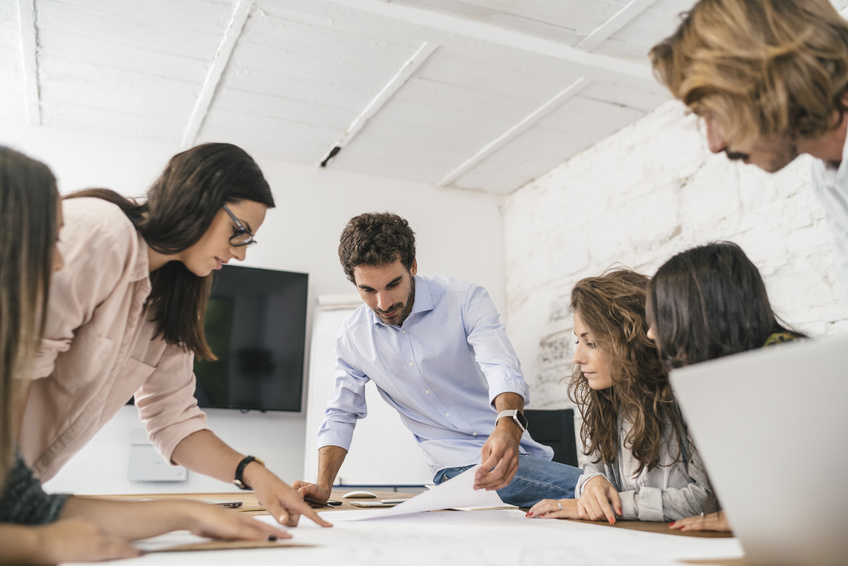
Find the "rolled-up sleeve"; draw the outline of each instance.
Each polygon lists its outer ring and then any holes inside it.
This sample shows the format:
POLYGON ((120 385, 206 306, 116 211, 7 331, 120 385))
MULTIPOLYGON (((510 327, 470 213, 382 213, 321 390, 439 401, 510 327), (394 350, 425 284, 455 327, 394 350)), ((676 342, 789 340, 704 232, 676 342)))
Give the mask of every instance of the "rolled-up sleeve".
POLYGON ((70 496, 69 494, 48 494, 44 492, 39 481, 33 476, 32 472, 26 465, 20 453, 16 453, 13 467, 8 472, 6 482, 0 495, 0 523, 12 523, 28 525, 39 525, 55 522, 59 517, 70 496))
POLYGON ((195 395, 196 381, 192 368, 194 355, 177 345, 168 345, 155 369, 135 394, 135 403, 154 447, 170 462, 173 452, 179 443, 192 433, 206 429, 206 416, 198 407, 195 395))
POLYGON ((608 480, 611 484, 615 485, 615 479, 609 472, 601 462, 597 461, 599 459, 597 454, 593 454, 589 461, 587 461, 583 468, 583 473, 578 479, 575 489, 575 498, 580 498, 584 492, 584 488, 588 481, 596 477, 601 476, 608 480))
POLYGON ((351 338, 347 321, 341 329, 334 345, 334 351, 336 357, 334 391, 333 397, 327 404, 323 421, 317 435, 319 448, 326 446, 337 446, 349 450, 356 421, 367 416, 367 406, 365 398, 365 387, 369 380, 368 376, 358 369, 356 364, 357 354, 351 338))
POLYGON ((503 393, 516 393, 524 399, 525 405, 530 405, 529 387, 523 377, 519 361, 514 349, 506 335, 495 305, 484 288, 473 284, 468 291, 463 308, 463 318, 468 344, 472 347, 475 359, 487 381, 489 389, 489 402, 493 407, 495 398, 503 393))
POLYGON ((689 483, 685 487, 660 489, 655 487, 642 487, 639 493, 636 507, 639 519, 645 521, 673 521, 700 514, 702 512, 714 512, 714 498, 710 489, 705 467, 697 449, 689 436, 689 455, 685 468, 689 478, 689 483))

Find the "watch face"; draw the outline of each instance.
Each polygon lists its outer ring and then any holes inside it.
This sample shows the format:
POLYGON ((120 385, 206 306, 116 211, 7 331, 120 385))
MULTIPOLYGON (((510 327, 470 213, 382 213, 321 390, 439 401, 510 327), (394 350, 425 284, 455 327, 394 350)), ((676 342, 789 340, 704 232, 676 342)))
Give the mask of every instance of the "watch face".
POLYGON ((519 422, 523 429, 526 430, 528 426, 528 422, 526 418, 522 412, 520 411, 516 411, 515 415, 515 419, 519 422))

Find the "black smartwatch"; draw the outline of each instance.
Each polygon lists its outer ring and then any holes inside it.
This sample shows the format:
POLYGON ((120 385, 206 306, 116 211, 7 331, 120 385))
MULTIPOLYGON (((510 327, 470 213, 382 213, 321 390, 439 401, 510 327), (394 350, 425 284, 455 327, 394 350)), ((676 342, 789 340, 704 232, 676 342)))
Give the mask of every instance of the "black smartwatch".
POLYGON ((233 481, 234 485, 243 490, 252 490, 252 487, 246 484, 243 478, 243 473, 245 468, 249 463, 254 462, 264 466, 264 462, 260 459, 253 456, 245 456, 239 463, 236 469, 235 478, 233 481))
POLYGON ((527 430, 528 426, 528 422, 526 418, 522 412, 517 409, 512 410, 505 410, 498 413, 496 420, 496 422, 502 418, 508 417, 512 419, 520 429, 523 432, 527 430))

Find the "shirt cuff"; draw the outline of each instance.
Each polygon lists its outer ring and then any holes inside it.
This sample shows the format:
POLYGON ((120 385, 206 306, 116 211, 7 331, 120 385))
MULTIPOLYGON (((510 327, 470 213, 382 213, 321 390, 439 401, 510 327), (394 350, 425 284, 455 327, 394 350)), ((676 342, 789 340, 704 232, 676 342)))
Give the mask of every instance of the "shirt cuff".
POLYGON ((631 520, 640 519, 639 514, 639 494, 635 491, 627 491, 625 492, 620 492, 619 495, 621 501, 622 515, 622 520, 631 520))
POLYGON ((207 429, 205 413, 198 411, 198 414, 187 420, 180 423, 168 426, 148 436, 156 449, 163 457, 168 462, 174 464, 172 457, 173 453, 178 445, 186 438, 196 432, 207 429))
POLYGON ((490 406, 494 409, 495 398, 504 393, 514 393, 522 397, 526 408, 529 404, 530 399, 526 383, 520 378, 508 377, 489 381, 489 400, 490 406))
POLYGON ((638 496, 638 518, 642 521, 655 521, 659 522, 664 520, 662 505, 662 490, 658 488, 642 487, 638 496))
POLYGON ((334 423, 331 425, 325 422, 319 431, 317 437, 317 445, 319 449, 325 446, 337 446, 349 451, 350 445, 352 441, 353 431, 354 427, 346 423, 334 423))
POLYGON ((579 499, 582 496, 584 487, 588 481, 596 477, 601 476, 605 476, 601 473, 596 473, 592 474, 584 474, 579 477, 577 483, 575 487, 575 498, 579 499))

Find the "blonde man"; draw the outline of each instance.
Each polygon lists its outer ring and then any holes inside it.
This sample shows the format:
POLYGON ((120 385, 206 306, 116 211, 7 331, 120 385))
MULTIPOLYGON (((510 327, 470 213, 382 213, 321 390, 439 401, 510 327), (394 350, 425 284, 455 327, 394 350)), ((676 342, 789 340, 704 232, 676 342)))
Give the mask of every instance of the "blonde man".
POLYGON ((685 16, 677 31, 652 49, 650 56, 656 74, 672 93, 704 121, 710 151, 725 152, 730 159, 751 163, 768 172, 777 172, 803 153, 813 155, 813 187, 825 208, 833 237, 836 259, 843 295, 848 301, 848 166, 845 159, 848 100, 848 24, 827 0, 700 0, 685 16))

